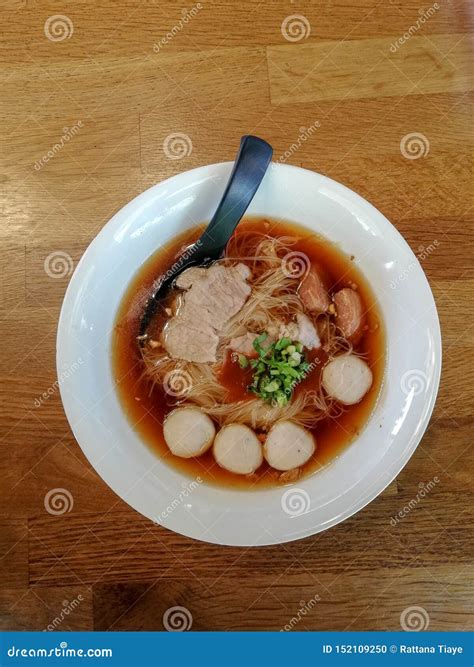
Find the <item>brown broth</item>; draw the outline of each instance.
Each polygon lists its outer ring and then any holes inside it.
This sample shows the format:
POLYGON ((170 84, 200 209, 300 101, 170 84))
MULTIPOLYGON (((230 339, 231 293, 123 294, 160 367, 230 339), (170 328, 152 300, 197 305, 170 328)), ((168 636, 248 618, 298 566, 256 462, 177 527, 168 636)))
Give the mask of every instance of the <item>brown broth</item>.
MULTIPOLYGON (((277 484, 279 474, 264 463, 258 471, 249 477, 232 474, 220 468, 215 462, 211 450, 195 459, 183 459, 172 455, 164 442, 162 424, 167 413, 174 407, 161 387, 151 385, 143 375, 143 367, 136 339, 143 308, 143 301, 150 292, 153 281, 168 269, 183 248, 198 238, 203 226, 199 227, 180 235, 149 258, 134 277, 123 298, 117 314, 112 341, 112 366, 119 398, 129 421, 143 440, 160 458, 189 477, 200 478, 205 482, 216 485, 242 489, 259 488, 277 484)), ((367 422, 375 406, 382 384, 385 362, 385 332, 379 308, 371 288, 351 258, 329 241, 291 222, 247 218, 239 224, 237 232, 264 231, 272 236, 290 236, 299 238, 291 249, 304 253, 322 269, 324 281, 332 292, 355 283, 365 305, 368 327, 356 349, 364 355, 374 375, 373 385, 361 402, 348 408, 341 416, 320 421, 313 431, 317 444, 315 455, 303 468, 304 477, 328 464, 357 437, 367 422)), ((224 387, 229 390, 228 400, 245 400, 249 395, 245 389, 251 376, 228 358, 223 365, 219 378, 224 387)), ((297 387, 296 391, 309 390, 318 386, 319 377, 326 358, 325 352, 318 350, 308 360, 317 362, 314 371, 297 387)))

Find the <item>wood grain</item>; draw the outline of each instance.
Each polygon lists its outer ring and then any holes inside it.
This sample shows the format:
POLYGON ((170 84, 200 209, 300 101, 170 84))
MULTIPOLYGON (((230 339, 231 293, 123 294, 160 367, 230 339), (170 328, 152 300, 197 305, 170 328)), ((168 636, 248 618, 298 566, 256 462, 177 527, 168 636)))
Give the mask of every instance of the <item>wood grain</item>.
POLYGON ((463 92, 472 90, 473 80, 470 58, 471 51, 469 35, 452 35, 414 36, 398 48, 394 44, 396 40, 390 38, 328 42, 302 46, 296 51, 290 46, 275 46, 268 49, 270 87, 272 103, 279 104, 293 103, 296 91, 299 101, 340 100, 347 98, 377 98, 449 92, 463 92))
POLYGON ((257 549, 224 548, 207 544, 190 545, 189 540, 152 525, 145 518, 129 527, 129 517, 116 512, 79 518, 71 516, 58 522, 41 516, 30 521, 30 539, 35 542, 35 548, 29 558, 30 578, 32 584, 50 586, 60 581, 70 584, 80 582, 92 585, 98 582, 125 582, 131 577, 136 581, 148 581, 152 578, 174 579, 176 575, 174 568, 176 561, 186 568, 191 551, 195 559, 189 576, 206 582, 211 589, 218 581, 233 579, 242 580, 247 574, 252 578, 274 578, 288 569, 292 572, 302 568, 317 578, 323 574, 330 584, 343 573, 366 574, 377 568, 398 569, 418 560, 428 569, 455 562, 466 567, 470 565, 472 549, 469 520, 473 512, 467 507, 460 510, 450 523, 437 524, 438 519, 433 514, 438 505, 452 502, 450 495, 443 492, 448 475, 439 472, 438 488, 394 526, 391 520, 414 494, 400 494, 381 498, 363 511, 364 531, 359 531, 359 517, 350 520, 328 532, 305 541, 257 549), (432 532, 436 525, 444 534, 432 545, 432 532), (126 549, 111 548, 112 544, 123 545, 125 540, 126 549))
POLYGON ((291 623, 295 630, 400 629, 400 615, 410 605, 426 608, 432 630, 473 629, 472 534, 474 369, 473 313, 472 52, 473 13, 467 0, 443 3, 424 23, 416 0, 359 0, 291 5, 285 1, 233 3, 211 0, 164 44, 161 40, 181 20, 181 9, 171 0, 105 0, 94 5, 85 0, 58 4, 50 0, 10 0, 2 3, 0 200, 1 204, 0 387, 0 628, 5 629, 79 629, 162 630, 164 611, 177 604, 189 608, 195 630, 281 629, 291 623), (443 335, 444 367, 439 397, 430 426, 410 462, 390 487, 363 511, 330 531, 292 544, 258 549, 229 549, 191 541, 151 524, 125 505, 96 475, 75 441, 63 413, 56 382, 55 335, 60 306, 71 272, 88 244, 110 217, 133 197, 160 180, 202 164, 232 159, 241 133, 258 133, 274 145, 276 159, 324 173, 361 193, 390 219, 416 252, 437 244, 422 262, 438 305, 443 335), (55 517, 45 510, 45 495, 55 488, 66 489, 74 499, 71 511, 55 517), (186 133, 193 148, 181 160, 168 159, 162 145, 171 133, 186 133), (60 42, 46 38, 45 21, 59 11, 71 21, 73 32, 60 42), (415 132, 425 138, 424 156, 407 160, 401 149, 404 139, 415 132), (44 268, 50 254, 60 251, 70 259, 65 275, 52 277, 44 268), (287 19, 296 14, 305 31, 293 42, 287 19), (418 501, 420 489, 430 484, 430 492, 418 501), (61 138, 76 125, 80 128, 67 140, 61 138))

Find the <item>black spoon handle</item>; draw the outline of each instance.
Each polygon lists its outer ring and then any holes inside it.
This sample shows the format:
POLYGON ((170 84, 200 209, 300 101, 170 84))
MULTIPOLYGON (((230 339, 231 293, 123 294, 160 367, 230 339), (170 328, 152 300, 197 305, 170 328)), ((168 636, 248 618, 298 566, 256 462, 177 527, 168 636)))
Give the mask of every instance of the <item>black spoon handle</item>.
POLYGON ((198 242, 199 249, 197 253, 201 261, 209 258, 216 259, 222 255, 235 229, 251 202, 263 178, 272 158, 273 149, 268 143, 257 137, 250 135, 246 135, 241 138, 240 148, 226 188, 214 215, 198 242))

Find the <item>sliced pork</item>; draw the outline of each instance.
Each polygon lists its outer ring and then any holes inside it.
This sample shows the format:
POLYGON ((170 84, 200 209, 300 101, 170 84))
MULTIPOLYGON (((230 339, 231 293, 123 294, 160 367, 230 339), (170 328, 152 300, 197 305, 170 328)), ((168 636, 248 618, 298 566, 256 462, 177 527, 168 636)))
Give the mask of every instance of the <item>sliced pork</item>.
POLYGON ((203 267, 191 267, 180 274, 176 280, 175 284, 177 288, 189 290, 193 283, 200 279, 205 277, 207 269, 203 267))
POLYGON ((348 340, 354 343, 359 342, 365 322, 362 300, 357 292, 350 288, 345 288, 334 294, 334 302, 336 310, 336 323, 342 335, 348 340))
MULTIPOLYGON (((268 335, 267 339, 262 344, 262 348, 274 342, 283 337, 289 338, 300 343, 309 350, 321 347, 321 342, 315 326, 308 316, 303 313, 297 313, 296 318, 296 322, 285 323, 280 321, 274 321, 267 326, 265 330, 268 335)), ((254 341, 260 334, 247 332, 246 333, 231 340, 228 346, 230 350, 246 356, 249 358, 256 358, 258 355, 253 345, 254 341)))
POLYGON ((234 338, 230 341, 228 346, 230 350, 237 353, 242 354, 249 358, 256 358, 258 354, 253 345, 254 341, 258 336, 258 335, 254 333, 247 332, 240 336, 234 338))
POLYGON ((234 266, 225 266, 221 264, 213 264, 209 268, 193 267, 183 272, 176 281, 176 286, 185 290, 176 315, 168 321, 163 331, 162 341, 165 348, 172 357, 200 363, 215 362, 218 342, 218 333, 230 318, 240 311, 252 289, 246 281, 251 275, 250 269, 245 265, 240 263, 234 266))
POLYGON ((329 296, 323 281, 320 276, 317 267, 312 265, 299 286, 298 293, 306 309, 311 312, 319 313, 323 313, 328 310, 330 303, 329 296))
POLYGON ((275 339, 283 337, 289 338, 293 341, 299 342, 308 349, 320 348, 321 344, 316 328, 310 318, 303 313, 299 312, 296 316, 296 322, 274 324, 270 329, 270 334, 275 336, 275 339), (275 335, 275 328, 279 333, 275 335))
POLYGON ((198 321, 196 322, 176 316, 167 321, 163 331, 163 345, 170 356, 174 358, 203 363, 216 361, 216 352, 219 340, 218 336, 215 330, 210 326, 198 321))
POLYGON ((188 284, 183 305, 179 313, 180 317, 194 321, 201 319, 218 331, 222 328, 227 321, 241 309, 251 291, 251 287, 247 284, 246 279, 250 277, 250 270, 243 263, 232 267, 227 267, 220 264, 214 264, 206 269, 201 269, 202 272, 197 273, 195 268, 189 269, 182 274, 180 284, 188 284), (192 272, 191 276, 187 276, 188 271, 192 272))
POLYGON ((302 313, 298 313, 296 317, 297 321, 298 329, 296 340, 309 350, 321 347, 321 342, 315 326, 308 316, 302 313))

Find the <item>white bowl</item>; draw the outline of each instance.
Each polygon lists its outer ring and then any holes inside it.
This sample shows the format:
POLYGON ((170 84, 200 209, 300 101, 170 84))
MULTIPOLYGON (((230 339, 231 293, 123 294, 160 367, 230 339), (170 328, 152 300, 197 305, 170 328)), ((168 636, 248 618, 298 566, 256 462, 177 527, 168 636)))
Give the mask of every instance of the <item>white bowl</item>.
POLYGON ((210 219, 224 190, 233 163, 221 163, 184 172, 147 190, 119 211, 92 242, 77 267, 69 285, 61 311, 57 341, 57 366, 62 400, 69 423, 82 450, 103 480, 124 500, 142 514, 183 535, 210 542, 229 545, 265 545, 295 540, 324 530, 348 518, 376 497, 395 477, 411 457, 426 428, 435 402, 441 370, 441 341, 437 313, 430 287, 415 256, 399 233, 377 209, 349 189, 321 175, 288 165, 272 165, 247 213, 290 220, 322 234, 356 257, 356 262, 369 281, 379 301, 387 331, 387 363, 383 390, 373 415, 358 439, 327 467, 289 487, 251 491, 231 490, 194 483, 163 462, 144 444, 125 418, 115 390, 111 366, 111 336, 115 315, 126 288, 143 261, 180 231, 210 219))

